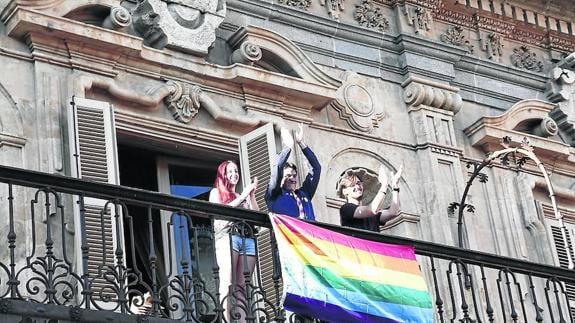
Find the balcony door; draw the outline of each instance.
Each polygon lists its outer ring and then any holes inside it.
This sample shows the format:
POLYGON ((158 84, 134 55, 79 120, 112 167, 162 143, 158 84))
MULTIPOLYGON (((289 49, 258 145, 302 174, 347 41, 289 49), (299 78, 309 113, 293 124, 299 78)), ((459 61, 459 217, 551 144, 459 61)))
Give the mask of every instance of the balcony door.
MULTIPOLYGON (((164 253, 164 259, 166 266, 166 270, 174 275, 187 273, 191 275, 199 275, 206 285, 206 292, 215 293, 216 287, 213 275, 214 257, 215 250, 211 233, 211 222, 209 218, 195 217, 190 218, 162 210, 161 215, 163 242, 164 246, 170 246, 172 258, 170 262, 168 251, 164 253), (168 222, 172 223, 171 229, 168 233, 168 222)), ((158 157, 157 161, 158 179, 158 187, 160 192, 180 197, 193 199, 208 200, 210 191, 213 186, 218 164, 217 162, 195 161, 187 159, 179 159, 158 157)))

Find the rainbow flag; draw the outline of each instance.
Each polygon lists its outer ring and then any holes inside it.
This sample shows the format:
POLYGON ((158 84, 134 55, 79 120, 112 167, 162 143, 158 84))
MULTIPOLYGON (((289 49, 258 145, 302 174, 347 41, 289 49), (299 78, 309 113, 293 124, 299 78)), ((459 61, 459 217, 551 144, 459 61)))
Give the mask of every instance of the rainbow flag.
POLYGON ((270 218, 273 225, 280 255, 284 287, 283 306, 288 311, 335 323, 358 322, 434 322, 434 314, 430 296, 416 260, 413 247, 372 242, 330 231, 291 217, 271 214, 270 218))

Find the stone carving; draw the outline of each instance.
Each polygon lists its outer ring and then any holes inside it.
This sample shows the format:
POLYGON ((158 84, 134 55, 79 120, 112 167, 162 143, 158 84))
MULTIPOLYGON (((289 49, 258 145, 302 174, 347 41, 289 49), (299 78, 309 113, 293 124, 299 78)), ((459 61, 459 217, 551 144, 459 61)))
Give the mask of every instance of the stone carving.
POLYGON ((463 101, 460 95, 454 91, 459 89, 449 87, 449 86, 438 84, 434 86, 424 83, 429 83, 428 81, 418 80, 413 78, 405 85, 404 96, 404 100, 409 107, 416 107, 422 105, 439 109, 453 112, 454 114, 458 113, 462 106, 463 101))
POLYGON ((440 37, 441 41, 445 43, 451 44, 457 46, 466 47, 469 51, 469 52, 473 53, 474 46, 470 44, 471 43, 467 40, 463 34, 464 29, 460 26, 450 26, 440 37))
POLYGON ((164 98, 164 102, 166 103, 174 118, 178 121, 185 123, 189 123, 198 113, 200 106, 200 96, 202 92, 201 88, 197 86, 189 84, 171 81, 167 81, 166 85, 170 90, 170 94, 164 98))
POLYGON ((497 62, 503 53, 503 46, 501 36, 495 33, 488 33, 485 40, 483 44, 483 48, 487 53, 488 58, 493 60, 497 60, 497 62))
POLYGON ((571 116, 565 113, 560 107, 556 107, 556 108, 552 110, 549 114, 550 118, 552 118, 556 123, 559 130, 561 131, 563 140, 572 147, 575 147, 575 121, 573 121, 571 116))
POLYGON ((543 63, 537 59, 537 55, 526 46, 524 45, 513 49, 513 53, 511 56, 511 61, 514 66, 536 72, 542 72, 543 68, 543 63))
POLYGON ((110 12, 110 15, 104 20, 103 25, 104 28, 115 30, 122 30, 129 26, 132 22, 132 17, 129 11, 123 7, 119 6, 117 7, 113 7, 110 12))
POLYGON ((424 7, 417 7, 407 6, 403 9, 407 17, 408 24, 413 26, 416 33, 425 32, 429 31, 432 27, 432 14, 430 10, 424 7))
POLYGON ((259 61, 262 57, 262 53, 261 48, 257 45, 246 41, 241 44, 239 48, 234 51, 231 56, 231 63, 239 63, 251 65, 255 62, 259 61))
POLYGON ((133 12, 135 30, 143 36, 147 45, 159 49, 170 47, 198 55, 206 55, 209 48, 216 39, 215 30, 225 18, 226 8, 225 0, 140 0, 133 12))
POLYGON ((326 7, 330 16, 334 19, 339 20, 340 12, 344 10, 344 0, 320 0, 320 4, 326 7))
POLYGON ((379 127, 379 123, 383 118, 383 109, 381 105, 376 105, 370 89, 374 87, 367 80, 352 72, 345 72, 342 86, 337 90, 336 99, 332 101, 330 105, 337 111, 340 118, 345 121, 352 128, 357 130, 366 132, 371 130, 375 127, 379 127))
POLYGON ((381 32, 386 32, 389 28, 389 20, 385 18, 381 8, 375 5, 369 0, 362 0, 360 4, 356 5, 356 10, 353 17, 357 20, 360 25, 368 28, 375 29, 381 32))
POLYGON ((311 0, 279 0, 280 3, 283 4, 305 10, 307 10, 311 4, 311 0))
POLYGON ((563 68, 557 66, 552 69, 550 75, 550 80, 548 84, 546 94, 548 98, 551 102, 560 102, 569 100, 571 93, 571 91, 575 89, 571 89, 575 83, 575 71, 563 68))
POLYGON ((541 137, 545 137, 545 138, 557 135, 559 129, 557 123, 548 115, 541 120, 541 121, 533 130, 534 135, 541 137))

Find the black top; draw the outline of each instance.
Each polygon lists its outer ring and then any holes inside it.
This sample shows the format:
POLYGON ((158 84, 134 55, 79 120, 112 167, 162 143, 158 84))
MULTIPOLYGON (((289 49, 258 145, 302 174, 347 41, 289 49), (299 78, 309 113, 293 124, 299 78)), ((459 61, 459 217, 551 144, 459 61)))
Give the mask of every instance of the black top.
POLYGON ((366 230, 377 232, 379 232, 379 220, 380 212, 371 217, 358 219, 354 217, 354 213, 358 206, 352 203, 345 203, 340 209, 340 221, 341 225, 354 228, 366 230))

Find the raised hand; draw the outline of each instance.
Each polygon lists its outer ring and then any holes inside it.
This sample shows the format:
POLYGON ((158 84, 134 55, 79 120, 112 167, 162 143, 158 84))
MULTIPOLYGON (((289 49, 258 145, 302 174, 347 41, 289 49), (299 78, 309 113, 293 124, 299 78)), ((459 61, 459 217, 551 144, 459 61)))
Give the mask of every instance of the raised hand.
POLYGON ((295 135, 295 139, 298 144, 302 142, 303 140, 303 125, 304 124, 300 123, 298 125, 298 130, 295 135))
POLYGON ((401 165, 397 171, 392 177, 391 179, 390 186, 393 188, 391 189, 398 188, 399 180, 401 177, 401 176, 403 169, 403 165, 401 165))
POLYGON ((379 181, 381 185, 380 190, 386 191, 388 183, 388 178, 386 170, 384 166, 382 164, 379 169, 378 177, 378 181, 379 181))
POLYGON ((293 149, 294 143, 294 141, 289 131, 285 128, 281 128, 280 134, 282 143, 285 146, 291 149, 293 149))
POLYGON ((255 179, 245 187, 244 191, 248 193, 249 194, 256 191, 257 185, 257 178, 253 178, 255 179))

